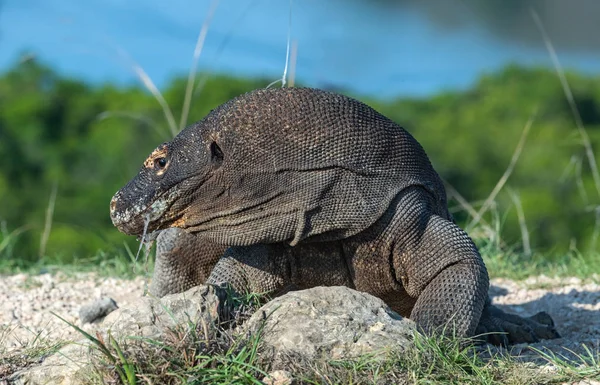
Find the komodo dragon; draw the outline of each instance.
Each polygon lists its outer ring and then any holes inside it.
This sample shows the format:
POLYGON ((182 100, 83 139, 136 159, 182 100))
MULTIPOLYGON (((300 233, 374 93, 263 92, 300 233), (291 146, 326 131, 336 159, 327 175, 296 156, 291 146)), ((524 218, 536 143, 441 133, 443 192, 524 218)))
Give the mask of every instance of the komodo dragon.
POLYGON ((379 297, 398 313, 414 320, 422 331, 429 333, 450 325, 459 337, 489 332, 488 341, 497 344, 528 342, 557 337, 551 317, 542 311, 529 319, 505 313, 490 304, 488 274, 478 250, 466 233, 457 226, 448 212, 445 189, 422 147, 407 131, 363 103, 338 94, 307 88, 284 88, 254 91, 238 97, 216 108, 202 120, 186 128, 171 141, 156 148, 147 159, 138 175, 114 195, 110 205, 111 219, 121 232, 132 235, 168 228, 159 235, 156 268, 151 290, 157 296, 183 291, 197 284, 228 285, 236 294, 249 292, 279 294, 288 290, 324 286, 344 285, 379 297))

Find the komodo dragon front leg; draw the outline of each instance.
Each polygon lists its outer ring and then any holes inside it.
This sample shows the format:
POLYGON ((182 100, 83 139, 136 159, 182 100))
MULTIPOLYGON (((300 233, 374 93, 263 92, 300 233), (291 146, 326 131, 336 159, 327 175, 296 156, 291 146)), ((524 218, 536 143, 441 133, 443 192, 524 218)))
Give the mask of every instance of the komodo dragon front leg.
POLYGON ((172 228, 161 231, 156 239, 156 253, 155 266, 152 281, 149 289, 150 294, 159 298, 168 294, 179 293, 198 285, 205 283, 213 268, 217 262, 225 252, 226 246, 215 244, 197 235, 191 234, 177 228, 172 228))

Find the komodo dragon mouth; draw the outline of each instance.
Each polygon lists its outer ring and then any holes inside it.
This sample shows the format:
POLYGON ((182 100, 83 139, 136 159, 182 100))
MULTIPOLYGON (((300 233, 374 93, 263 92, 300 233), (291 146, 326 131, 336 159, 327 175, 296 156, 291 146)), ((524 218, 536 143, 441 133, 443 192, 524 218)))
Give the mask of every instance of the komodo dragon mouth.
POLYGON ((178 216, 168 212, 169 210, 182 194, 182 189, 177 185, 153 198, 140 200, 133 204, 122 204, 127 200, 123 193, 123 189, 118 191, 113 197, 110 203, 110 214, 113 224, 122 232, 128 235, 139 235, 169 226, 177 221, 182 214, 178 216), (146 203, 147 200, 151 201, 146 203))

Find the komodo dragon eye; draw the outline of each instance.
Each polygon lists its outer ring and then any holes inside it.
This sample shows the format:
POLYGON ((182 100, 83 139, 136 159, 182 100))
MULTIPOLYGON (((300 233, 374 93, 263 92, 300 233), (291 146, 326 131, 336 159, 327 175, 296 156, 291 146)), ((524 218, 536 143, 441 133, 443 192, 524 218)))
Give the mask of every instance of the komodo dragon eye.
POLYGON ((163 157, 155 159, 154 163, 156 168, 163 169, 167 164, 167 159, 163 157))

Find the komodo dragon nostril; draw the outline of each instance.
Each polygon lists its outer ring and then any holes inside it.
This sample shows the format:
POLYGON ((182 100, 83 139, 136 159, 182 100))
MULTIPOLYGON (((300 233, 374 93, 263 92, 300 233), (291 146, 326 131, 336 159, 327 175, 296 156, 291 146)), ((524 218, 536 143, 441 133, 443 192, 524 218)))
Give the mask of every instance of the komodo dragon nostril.
POLYGON ((113 199, 111 199, 110 205, 110 209, 111 213, 115 211, 116 207, 116 201, 113 197, 113 199))

